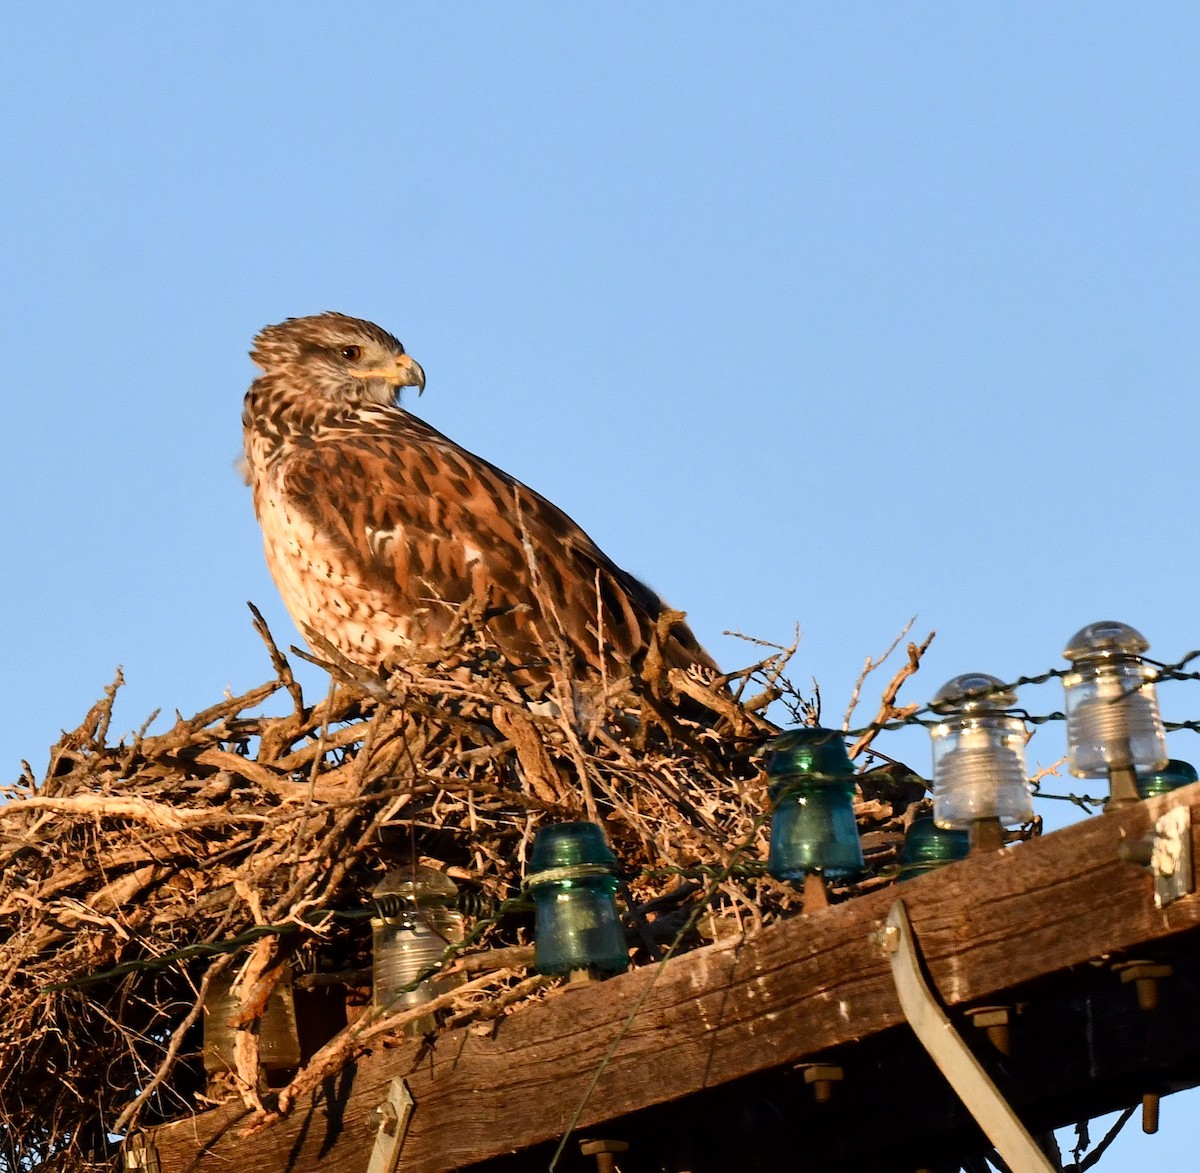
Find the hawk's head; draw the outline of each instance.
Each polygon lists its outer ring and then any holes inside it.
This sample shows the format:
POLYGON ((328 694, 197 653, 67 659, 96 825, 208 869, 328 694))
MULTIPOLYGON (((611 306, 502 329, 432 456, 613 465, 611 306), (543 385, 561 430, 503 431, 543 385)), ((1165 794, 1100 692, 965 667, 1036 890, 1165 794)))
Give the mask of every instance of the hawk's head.
POLYGON ((269 375, 275 375, 323 400, 343 404, 358 403, 393 404, 401 387, 416 386, 420 394, 426 382, 422 367, 405 353, 404 347, 394 336, 371 322, 332 312, 292 319, 265 328, 257 335, 250 357, 269 375))

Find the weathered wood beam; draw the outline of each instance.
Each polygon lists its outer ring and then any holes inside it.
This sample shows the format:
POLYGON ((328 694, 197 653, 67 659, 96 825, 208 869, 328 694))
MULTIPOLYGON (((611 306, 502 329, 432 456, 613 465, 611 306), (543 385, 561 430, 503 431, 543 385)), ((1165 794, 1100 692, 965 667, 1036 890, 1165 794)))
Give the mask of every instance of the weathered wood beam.
MULTIPOLYGON (((828 1101, 819 1103, 800 1066, 761 1073, 619 1118, 581 1135, 613 1137, 631 1145, 619 1159, 622 1173, 659 1173, 669 1169, 694 1173, 775 1173, 782 1168, 800 1173, 908 1173, 921 1169, 958 1171, 967 1157, 981 1155, 990 1147, 909 1029, 900 1027, 821 1055, 821 1065, 838 1064, 844 1079, 831 1085, 828 1101)), ((1013 1013, 1010 1055, 1004 1056, 959 1012, 958 1027, 1034 1136, 1112 1110, 1137 1105, 1144 1092, 1164 1093, 1200 1083, 1200 935, 1190 934, 1191 953, 1170 950, 1176 973, 1162 985, 1159 1011, 1139 1011, 1134 994, 1108 967, 1096 966, 1026 988, 1013 1013)), ((546 1173, 556 1144, 548 1142, 507 1158, 495 1158, 474 1167, 473 1173, 546 1173)), ((561 1173, 594 1173, 594 1165, 581 1160, 575 1137, 560 1162, 561 1173)), ((1176 1106, 1169 1100, 1162 1105, 1163 1130, 1170 1134, 1180 1126, 1176 1106)))
POLYGON ((1200 899, 1194 895, 1156 911, 1149 874, 1118 859, 1120 842, 1146 836, 1156 816, 1171 805, 1188 804, 1200 824, 1200 784, 1109 816, 1097 817, 1001 853, 968 859, 931 875, 771 927, 755 938, 723 943, 600 984, 573 988, 501 1021, 491 1036, 464 1030, 444 1034, 428 1049, 410 1045, 371 1054, 292 1118, 256 1136, 241 1136, 234 1109, 221 1109, 157 1130, 156 1139, 165 1172, 226 1169, 232 1160, 269 1173, 316 1168, 363 1170, 375 1130, 367 1113, 384 1099, 390 1078, 403 1074, 417 1104, 399 1168, 417 1173, 457 1169, 560 1137, 610 1049, 614 1048, 580 1116, 580 1128, 591 1127, 853 1045, 903 1025, 886 959, 871 939, 897 895, 903 897, 933 983, 951 1008, 1000 1001, 1031 983, 1046 981, 1108 956, 1185 946, 1200 927, 1200 899), (644 993, 645 1001, 629 1023, 630 1012, 644 993))

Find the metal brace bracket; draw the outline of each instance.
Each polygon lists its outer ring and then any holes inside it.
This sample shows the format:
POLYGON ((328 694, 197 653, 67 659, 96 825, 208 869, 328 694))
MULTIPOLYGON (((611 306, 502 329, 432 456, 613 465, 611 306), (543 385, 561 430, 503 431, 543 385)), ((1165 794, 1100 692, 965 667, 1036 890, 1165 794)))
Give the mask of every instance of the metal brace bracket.
POLYGON ((394 1173, 403 1145, 414 1106, 414 1102, 405 1082, 401 1077, 395 1077, 391 1082, 385 1102, 373 1111, 380 1121, 367 1168, 367 1173, 394 1173))
POLYGON ((904 905, 899 900, 891 907, 884 930, 874 935, 888 955, 900 1005, 917 1038, 1013 1173, 1055 1173, 1051 1164, 953 1026, 927 984, 920 969, 915 941, 904 905))
POLYGON ((1162 908, 1195 890, 1193 866, 1191 832, 1191 808, 1185 804, 1172 808, 1156 820, 1153 835, 1153 844, 1149 866, 1154 879, 1154 901, 1157 908, 1162 908))

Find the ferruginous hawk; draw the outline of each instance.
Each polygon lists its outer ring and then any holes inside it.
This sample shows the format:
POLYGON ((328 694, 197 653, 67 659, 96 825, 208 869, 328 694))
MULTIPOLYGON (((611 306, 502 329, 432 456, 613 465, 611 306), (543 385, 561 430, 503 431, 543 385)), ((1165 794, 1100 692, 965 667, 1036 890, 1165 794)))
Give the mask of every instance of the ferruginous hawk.
MULTIPOLYGON (((547 635, 558 630, 577 683, 604 673, 623 676, 645 656, 665 606, 653 591, 614 564, 564 511, 495 466, 459 446, 398 405, 400 388, 424 389, 425 373, 394 336, 370 322, 331 312, 268 326, 257 336, 251 357, 263 371, 246 394, 243 417, 246 458, 269 569, 293 618, 305 635, 319 634, 352 662, 375 669, 409 649, 435 647, 467 600, 486 600, 485 633, 511 666, 529 679, 546 678, 547 635), (531 561, 543 587, 535 591, 531 561)), ((675 622, 658 642, 665 666, 717 668, 683 622, 675 622)))

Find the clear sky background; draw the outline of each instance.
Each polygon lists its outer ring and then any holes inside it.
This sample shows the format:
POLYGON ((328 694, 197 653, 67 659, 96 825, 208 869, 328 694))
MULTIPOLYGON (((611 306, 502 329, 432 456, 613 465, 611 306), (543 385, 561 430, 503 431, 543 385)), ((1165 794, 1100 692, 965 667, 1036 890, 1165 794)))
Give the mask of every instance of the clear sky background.
MULTIPOLYGON (((0 14, 0 352, 5 492, 0 527, 0 779, 15 779, 22 757, 41 770, 60 729, 75 726, 121 664, 128 680, 116 724, 132 730, 154 709, 194 711, 271 675, 244 605, 254 599, 284 645, 297 639, 266 572, 248 494, 234 471, 251 336, 265 323, 332 308, 376 320, 401 338, 429 374, 419 415, 560 503, 618 560, 687 612, 700 638, 730 667, 754 657, 726 628, 785 643, 801 627, 794 678, 820 681, 827 724, 838 723, 865 656, 881 654, 909 618, 939 635, 906 697, 925 702, 952 675, 975 669, 1010 678, 1060 665, 1064 641, 1086 622, 1113 617, 1139 626, 1164 660, 1200 645, 1195 505, 1200 351, 1200 8, 1191 3, 458 4, 290 3, 9 5, 0 14)), ((1193 1096, 1164 1102, 1162 1135, 1123 1139, 1100 1166, 1110 1172, 1191 1165, 1193 1096)), ((1200 684, 1163 688, 1168 718, 1200 717, 1200 684)), ((879 745, 928 770, 927 738, 907 732, 879 745)), ((1062 726, 1047 727, 1029 745, 1032 766, 1062 753, 1062 726)), ((1021 694, 1034 713, 1062 706, 1054 683, 1021 694)), ((1172 754, 1200 760, 1193 734, 1173 735, 1172 754)), ((890 671, 867 686, 863 720, 890 671)))

